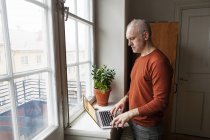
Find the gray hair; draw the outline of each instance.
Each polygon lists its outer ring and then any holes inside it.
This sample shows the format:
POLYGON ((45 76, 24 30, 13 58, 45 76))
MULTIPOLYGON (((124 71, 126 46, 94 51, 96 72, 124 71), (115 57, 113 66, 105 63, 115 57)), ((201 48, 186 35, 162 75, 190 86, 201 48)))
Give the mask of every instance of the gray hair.
POLYGON ((138 28, 136 28, 137 30, 140 34, 144 32, 148 32, 149 36, 149 39, 151 39, 152 33, 151 28, 149 22, 143 19, 133 19, 128 25, 127 27, 130 27, 132 25, 138 28))

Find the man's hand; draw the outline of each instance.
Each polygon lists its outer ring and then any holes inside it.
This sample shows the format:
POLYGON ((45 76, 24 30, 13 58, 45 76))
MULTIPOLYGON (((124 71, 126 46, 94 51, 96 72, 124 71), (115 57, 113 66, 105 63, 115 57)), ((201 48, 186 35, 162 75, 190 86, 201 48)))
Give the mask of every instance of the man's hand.
POLYGON ((134 109, 133 109, 117 116, 118 117, 115 117, 111 123, 112 127, 117 127, 118 129, 119 126, 123 128, 126 122, 127 122, 132 118, 135 116, 139 115, 138 108, 134 109))
POLYGON ((122 127, 123 128, 125 123, 129 121, 131 118, 130 114, 128 113, 130 112, 127 112, 123 113, 114 118, 112 122, 111 123, 112 127, 117 127, 115 128, 122 127))
POLYGON ((123 113, 124 107, 125 109, 125 104, 127 100, 128 97, 126 96, 123 98, 116 104, 114 106, 110 111, 111 114, 115 117, 118 111, 120 112, 118 113, 123 113))

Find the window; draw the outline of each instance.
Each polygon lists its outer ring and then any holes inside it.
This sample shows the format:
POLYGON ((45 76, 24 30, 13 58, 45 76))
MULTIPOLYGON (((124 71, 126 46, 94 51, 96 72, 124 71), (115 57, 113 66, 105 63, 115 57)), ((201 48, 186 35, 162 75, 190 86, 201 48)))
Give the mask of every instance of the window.
POLYGON ((21 59, 21 64, 24 65, 28 64, 28 56, 22 56, 21 59))
POLYGON ((23 139, 27 140, 38 136, 42 132, 58 126, 55 96, 56 92, 55 73, 54 67, 53 48, 54 48, 52 36, 52 23, 51 6, 50 1, 42 0, 0 0, 0 52, 3 63, 0 63, 0 137, 4 136, 4 139, 14 139, 18 140, 23 139), (37 66, 37 62, 43 62, 37 66), (37 61, 37 53, 39 57, 37 61), (21 64, 28 64, 26 66, 21 64))
POLYGON ((90 99, 93 98, 92 85, 91 71, 91 67, 93 63, 93 33, 94 25, 92 16, 93 8, 92 0, 69 0, 65 2, 65 6, 69 7, 69 12, 67 13, 68 17, 67 21, 65 23, 65 33, 66 47, 67 69, 68 91, 68 101, 69 115, 68 113, 70 123, 77 115, 80 109, 82 108, 81 99, 83 95, 90 99))
POLYGON ((36 57, 37 62, 36 60, 37 64, 41 64, 41 55, 37 55, 39 56, 36 56, 36 57))
POLYGON ((3 36, 2 37, 3 31, 2 27, 1 29, 2 25, 2 10, 0 7, 0 68, 1 66, 0 71, 0 75, 3 74, 7 73, 6 72, 6 66, 5 61, 4 58, 5 60, 4 55, 5 54, 4 51, 3 36))

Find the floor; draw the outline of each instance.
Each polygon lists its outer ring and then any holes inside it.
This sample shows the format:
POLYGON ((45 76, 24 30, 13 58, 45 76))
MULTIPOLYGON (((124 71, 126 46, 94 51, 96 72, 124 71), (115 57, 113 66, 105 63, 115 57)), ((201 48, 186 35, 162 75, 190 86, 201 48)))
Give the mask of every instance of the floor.
MULTIPOLYGON (((210 140, 210 138, 206 138, 194 136, 179 134, 178 134, 167 132, 166 136, 165 134, 162 140, 210 140)), ((133 140, 133 137, 129 134, 131 134, 131 130, 128 128, 124 128, 124 131, 122 131, 120 140, 133 140)))
POLYGON ((205 138, 194 136, 186 135, 178 134, 170 133, 172 134, 168 134, 164 139, 165 140, 210 140, 210 138, 205 138))

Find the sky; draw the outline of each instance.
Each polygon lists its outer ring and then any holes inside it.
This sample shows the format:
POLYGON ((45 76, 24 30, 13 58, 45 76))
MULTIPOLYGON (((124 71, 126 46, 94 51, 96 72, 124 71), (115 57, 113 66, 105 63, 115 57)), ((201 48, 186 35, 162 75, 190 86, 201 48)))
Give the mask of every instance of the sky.
POLYGON ((40 22, 42 17, 42 14, 38 8, 40 8, 41 7, 36 7, 31 3, 24 0, 6 0, 7 10, 7 15, 9 24, 9 28, 19 29, 23 29, 25 30, 34 32, 35 31, 39 31, 42 27, 42 23, 40 22))

